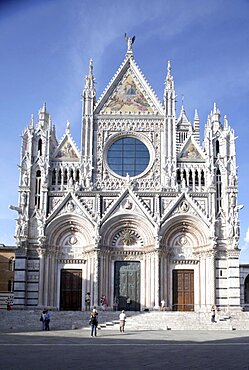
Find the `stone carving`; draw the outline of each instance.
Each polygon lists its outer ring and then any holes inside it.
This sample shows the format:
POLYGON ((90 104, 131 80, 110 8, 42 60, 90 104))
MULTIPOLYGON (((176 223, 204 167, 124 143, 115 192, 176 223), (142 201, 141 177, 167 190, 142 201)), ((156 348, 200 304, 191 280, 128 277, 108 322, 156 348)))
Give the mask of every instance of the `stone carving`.
POLYGON ((172 252, 174 257, 176 258, 180 258, 189 259, 193 258, 193 252, 190 240, 188 238, 186 235, 180 235, 175 241, 175 242, 172 248, 172 252))

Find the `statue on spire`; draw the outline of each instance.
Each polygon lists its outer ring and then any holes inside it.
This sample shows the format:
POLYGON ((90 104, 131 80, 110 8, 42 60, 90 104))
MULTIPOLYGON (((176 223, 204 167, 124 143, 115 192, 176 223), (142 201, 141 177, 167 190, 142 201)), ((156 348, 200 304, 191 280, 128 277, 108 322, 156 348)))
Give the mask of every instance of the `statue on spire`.
POLYGON ((131 37, 130 38, 126 32, 125 34, 125 39, 127 43, 127 54, 131 54, 133 53, 132 46, 135 41, 135 36, 131 37))

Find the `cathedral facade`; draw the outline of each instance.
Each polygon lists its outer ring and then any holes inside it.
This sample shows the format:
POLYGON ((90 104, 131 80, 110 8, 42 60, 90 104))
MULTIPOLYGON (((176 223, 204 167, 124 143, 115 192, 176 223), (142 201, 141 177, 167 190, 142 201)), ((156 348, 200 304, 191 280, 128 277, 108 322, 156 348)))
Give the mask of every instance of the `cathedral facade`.
POLYGON ((106 295, 109 308, 116 304, 119 309, 125 309, 129 297, 131 310, 158 309, 163 299, 167 310, 184 311, 210 311, 211 305, 215 304, 221 309, 240 307, 239 253, 238 243, 239 233, 235 139, 234 132, 225 116, 222 121, 216 104, 207 119, 203 143, 200 142, 200 124, 197 110, 191 123, 182 107, 180 114, 176 114, 176 95, 170 62, 167 68, 163 101, 160 101, 135 62, 132 46, 134 39, 127 38, 128 46, 124 60, 99 99, 96 96, 92 60, 89 65, 89 71, 82 94, 82 113, 81 148, 77 146, 71 134, 69 121, 62 139, 58 140, 45 105, 40 109, 37 122, 33 116, 22 136, 19 191, 19 205, 11 208, 19 213, 15 236, 18 248, 16 255, 15 278, 15 307, 48 307, 61 310, 85 310, 85 297, 89 292, 91 305, 100 305, 101 296, 106 295))

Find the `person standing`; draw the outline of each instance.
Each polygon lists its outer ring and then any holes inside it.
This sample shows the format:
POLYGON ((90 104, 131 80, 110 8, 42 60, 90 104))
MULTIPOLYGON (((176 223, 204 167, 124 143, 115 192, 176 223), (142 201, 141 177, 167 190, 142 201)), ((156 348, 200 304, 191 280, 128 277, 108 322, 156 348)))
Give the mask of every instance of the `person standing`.
POLYGON ((91 325, 91 337, 95 336, 96 338, 97 334, 98 319, 98 315, 97 310, 95 312, 94 310, 91 312, 89 324, 91 325))
POLYGON ((120 324, 120 332, 123 333, 124 333, 124 329, 125 325, 126 317, 124 310, 123 309, 119 316, 120 324))
POLYGON ((217 322, 215 320, 216 310, 216 309, 215 305, 212 305, 211 310, 211 322, 213 323, 217 322))
POLYGON ((161 301, 161 311, 165 311, 165 301, 163 298, 161 301))
POLYGON ((50 329, 50 325, 49 327, 50 321, 50 315, 47 309, 44 309, 42 312, 40 319, 40 320, 42 323, 42 330, 45 331, 49 331, 50 329))

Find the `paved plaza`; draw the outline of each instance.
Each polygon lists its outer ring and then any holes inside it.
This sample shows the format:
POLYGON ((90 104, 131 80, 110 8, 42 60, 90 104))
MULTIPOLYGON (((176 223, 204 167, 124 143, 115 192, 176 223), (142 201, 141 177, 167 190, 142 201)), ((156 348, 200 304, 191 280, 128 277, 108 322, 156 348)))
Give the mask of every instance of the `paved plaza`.
POLYGON ((76 369, 87 370, 94 369, 117 370, 128 369, 132 370, 149 369, 153 370, 162 369, 182 369, 201 370, 206 369, 249 370, 249 331, 138 331, 132 331, 121 334, 117 331, 105 329, 99 330, 96 338, 90 337, 90 329, 86 329, 61 331, 5 333, 0 333, 0 357, 2 370, 72 370, 76 369))

